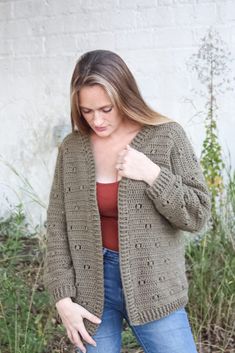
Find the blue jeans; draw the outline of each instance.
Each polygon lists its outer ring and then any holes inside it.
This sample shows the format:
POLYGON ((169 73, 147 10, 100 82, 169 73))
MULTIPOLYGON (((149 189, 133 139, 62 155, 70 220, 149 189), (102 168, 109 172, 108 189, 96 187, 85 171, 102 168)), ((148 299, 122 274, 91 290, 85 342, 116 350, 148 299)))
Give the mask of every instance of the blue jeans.
POLYGON ((102 317, 102 321, 93 337, 97 344, 97 348, 89 344, 85 344, 87 353, 120 353, 122 340, 123 318, 126 320, 137 340, 139 344, 143 349, 145 353, 197 353, 196 347, 186 311, 184 307, 177 310, 165 317, 151 322, 139 325, 130 325, 126 309, 123 289, 121 281, 119 262, 119 253, 103 247, 104 265, 104 275, 105 297, 104 309, 102 317))

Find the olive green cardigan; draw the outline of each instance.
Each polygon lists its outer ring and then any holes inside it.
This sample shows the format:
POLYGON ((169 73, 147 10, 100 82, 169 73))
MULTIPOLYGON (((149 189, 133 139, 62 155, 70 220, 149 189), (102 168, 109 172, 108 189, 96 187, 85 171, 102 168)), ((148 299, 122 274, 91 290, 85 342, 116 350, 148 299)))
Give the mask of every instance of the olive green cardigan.
MULTIPOLYGON (((161 168, 160 173, 151 186, 144 182, 123 177, 119 183, 118 198, 118 214, 120 269, 129 320, 132 325, 142 324, 161 318, 188 303, 188 285, 185 266, 184 243, 183 231, 196 232, 203 230, 210 216, 211 200, 200 165, 189 140, 182 126, 176 120, 156 126, 144 125, 129 145, 142 152, 161 168)), ((44 282, 54 302, 65 297, 70 297, 91 312, 101 318, 104 304, 103 262, 101 227, 96 192, 96 182, 95 163, 89 135, 83 135, 77 130, 66 136, 59 147, 47 212, 47 247, 44 271, 44 282)), ((98 326, 84 318, 84 323, 89 333, 93 336, 98 326)))

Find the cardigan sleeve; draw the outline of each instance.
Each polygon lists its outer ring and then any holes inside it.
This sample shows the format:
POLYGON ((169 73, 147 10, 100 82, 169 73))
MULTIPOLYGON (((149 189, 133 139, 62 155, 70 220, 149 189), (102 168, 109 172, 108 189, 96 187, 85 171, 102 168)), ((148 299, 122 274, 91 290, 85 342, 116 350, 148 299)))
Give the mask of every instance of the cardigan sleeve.
POLYGON ((66 217, 64 203, 63 172, 63 147, 61 143, 58 150, 53 180, 49 196, 49 202, 47 210, 47 221, 46 244, 46 252, 44 264, 43 278, 44 284, 52 298, 54 303, 65 297, 75 297, 76 293, 76 290, 74 282, 74 270, 71 258, 67 235, 67 230, 66 217))
POLYGON ((171 164, 172 170, 162 166, 158 176, 154 181, 152 185, 148 185, 145 191, 147 195, 153 202, 156 209, 174 226, 180 229, 188 231, 193 233, 202 230, 211 215, 211 198, 199 161, 196 156, 192 146, 183 128, 178 124, 178 128, 174 129, 171 133, 173 137, 173 146, 171 152, 171 164))

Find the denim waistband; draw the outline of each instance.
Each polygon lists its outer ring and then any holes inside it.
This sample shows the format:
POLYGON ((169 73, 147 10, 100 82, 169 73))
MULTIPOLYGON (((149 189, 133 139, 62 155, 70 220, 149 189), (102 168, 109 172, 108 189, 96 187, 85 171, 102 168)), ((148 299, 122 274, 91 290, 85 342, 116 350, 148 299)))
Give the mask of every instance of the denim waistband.
POLYGON ((117 251, 112 250, 105 247, 103 247, 103 256, 105 256, 105 257, 116 261, 117 263, 119 260, 119 252, 117 251))

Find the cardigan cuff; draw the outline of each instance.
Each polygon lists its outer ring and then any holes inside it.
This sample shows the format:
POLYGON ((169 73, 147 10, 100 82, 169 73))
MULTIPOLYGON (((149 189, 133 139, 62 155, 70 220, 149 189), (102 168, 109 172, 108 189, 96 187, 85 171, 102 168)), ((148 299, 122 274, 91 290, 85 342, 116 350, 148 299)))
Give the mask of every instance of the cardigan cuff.
POLYGON ((54 303, 55 303, 61 299, 66 298, 64 297, 68 297, 75 298, 76 296, 76 287, 72 285, 65 285, 53 289, 51 292, 54 303))
POLYGON ((159 196, 160 195, 164 192, 168 195, 176 181, 176 176, 168 169, 164 167, 160 167, 160 172, 156 179, 154 181, 152 185, 150 185, 146 188, 146 192, 150 198, 154 198, 159 196))

